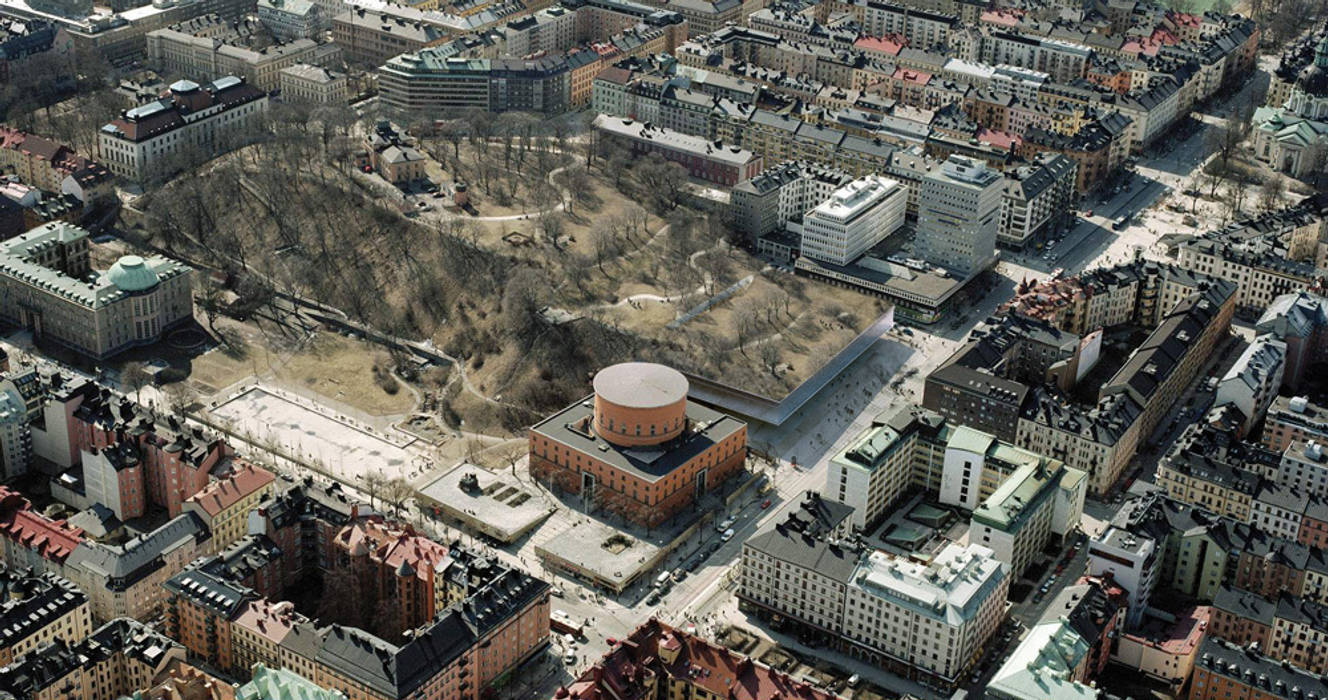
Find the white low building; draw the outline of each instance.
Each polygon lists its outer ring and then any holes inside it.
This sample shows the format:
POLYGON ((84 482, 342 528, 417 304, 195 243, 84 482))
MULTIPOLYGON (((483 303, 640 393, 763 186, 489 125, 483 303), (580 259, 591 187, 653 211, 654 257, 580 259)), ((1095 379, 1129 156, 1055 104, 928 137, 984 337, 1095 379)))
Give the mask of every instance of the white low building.
POLYGON ((906 187, 896 181, 870 174, 835 191, 829 198, 812 209, 804 218, 801 252, 803 256, 837 265, 848 265, 903 225, 908 195, 906 187))

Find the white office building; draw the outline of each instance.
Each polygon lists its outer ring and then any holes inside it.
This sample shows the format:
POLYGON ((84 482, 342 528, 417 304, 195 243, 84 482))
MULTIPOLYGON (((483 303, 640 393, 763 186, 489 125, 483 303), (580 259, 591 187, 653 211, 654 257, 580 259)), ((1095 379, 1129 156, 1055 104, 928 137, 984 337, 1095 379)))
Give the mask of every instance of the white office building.
POLYGON ((1284 452, 1274 480, 1282 486, 1298 490, 1320 498, 1328 497, 1328 453, 1323 442, 1315 440, 1304 441, 1296 440, 1291 443, 1284 452))
POLYGON ((1127 626, 1134 629, 1140 622, 1158 577, 1158 560, 1160 553, 1154 540, 1111 526, 1089 543, 1088 574, 1092 576, 1110 575, 1128 594, 1127 626))
POLYGON ((866 652, 867 661, 896 669, 917 669, 947 683, 959 679, 972 665, 985 642, 1002 622, 1010 580, 1009 567, 994 557, 991 549, 975 544, 964 546, 952 543, 940 551, 929 565, 877 551, 860 560, 848 588, 843 627, 845 637, 866 652))
POLYGON ((801 252, 803 256, 837 265, 849 264, 903 225, 907 199, 907 188, 896 181, 872 175, 854 181, 836 191, 825 201, 813 208, 804 218, 801 252))
POLYGON ((918 256, 963 278, 971 277, 989 265, 994 257, 1000 221, 1003 178, 982 161, 952 154, 939 169, 931 170, 922 180, 918 206, 918 219, 915 252, 918 256))

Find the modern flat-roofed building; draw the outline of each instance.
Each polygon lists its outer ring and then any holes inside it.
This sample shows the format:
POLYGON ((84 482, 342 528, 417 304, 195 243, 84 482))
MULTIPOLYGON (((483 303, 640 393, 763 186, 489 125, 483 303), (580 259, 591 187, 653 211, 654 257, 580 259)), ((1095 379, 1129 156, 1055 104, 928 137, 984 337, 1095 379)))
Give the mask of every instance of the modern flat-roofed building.
POLYGON ((879 243, 903 225, 907 198, 907 188, 896 181, 870 174, 838 189, 826 200, 818 204, 803 216, 801 255, 839 265, 846 265, 879 243))
POLYGON ((90 245, 88 231, 64 222, 54 222, 0 243, 0 318, 31 330, 36 341, 56 343, 95 360, 109 357, 132 347, 151 344, 161 339, 168 330, 193 318, 190 267, 161 256, 146 258, 127 254, 91 282, 90 245))
POLYGON ((1260 444, 1267 449, 1276 452, 1282 452, 1295 441, 1306 442, 1313 440, 1328 445, 1328 410, 1310 401, 1308 397, 1275 396, 1267 411, 1264 426, 1260 436, 1260 444))
POLYGON ((472 109, 495 112, 520 111, 560 114, 568 110, 570 95, 570 67, 565 57, 560 55, 528 60, 512 58, 485 59, 452 57, 439 50, 427 48, 397 56, 386 63, 379 72, 379 87, 385 104, 404 111, 426 111, 472 109))
POLYGON ((692 177, 725 186, 734 186, 759 174, 762 169, 762 158, 743 148, 673 131, 628 119, 619 119, 600 114, 592 123, 600 138, 618 139, 638 154, 657 153, 665 159, 682 165, 692 177))
POLYGON ((993 259, 1001 215, 1003 181, 1000 175, 981 161, 959 156, 950 156, 939 169, 934 169, 923 178, 919 197, 918 224, 915 249, 918 255, 933 264, 941 266, 963 278, 971 277, 986 267, 993 259))
POLYGON ((1139 535, 1112 525, 1088 543, 1088 574, 1095 576, 1111 575, 1113 580, 1124 589, 1128 597, 1127 627, 1133 628, 1139 624, 1160 576, 1162 553, 1153 539, 1139 535))
POLYGON ((271 31, 276 38, 282 41, 289 41, 302 38, 309 39, 316 37, 324 23, 321 19, 318 5, 308 0, 257 0, 257 15, 260 22, 271 31))
POLYGON ((623 363, 601 370, 594 378, 594 394, 534 425, 529 432, 529 470, 540 480, 580 496, 586 510, 604 508, 643 525, 656 525, 689 507, 744 468, 747 450, 747 424, 687 400, 688 382, 679 371, 653 363, 623 363))
POLYGON ((114 174, 136 181, 149 180, 171 174, 193 159, 203 158, 225 152, 255 135, 251 131, 267 107, 268 97, 266 92, 238 77, 226 76, 203 85, 187 80, 173 82, 168 94, 160 99, 128 110, 101 128, 99 143, 102 157, 114 174))

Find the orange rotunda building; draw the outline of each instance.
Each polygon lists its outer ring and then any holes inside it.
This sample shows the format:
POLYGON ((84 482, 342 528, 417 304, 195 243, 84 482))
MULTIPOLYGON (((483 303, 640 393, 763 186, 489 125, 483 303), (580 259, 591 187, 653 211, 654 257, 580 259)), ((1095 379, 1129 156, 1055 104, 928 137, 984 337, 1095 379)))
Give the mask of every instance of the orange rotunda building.
POLYGON ((680 512, 742 469, 746 459, 747 433, 746 423, 687 400, 688 382, 680 372, 659 364, 634 362, 614 365, 599 372, 593 380, 594 394, 533 426, 529 433, 529 466, 534 477, 581 497, 586 510, 605 508, 641 525, 654 526, 680 512))

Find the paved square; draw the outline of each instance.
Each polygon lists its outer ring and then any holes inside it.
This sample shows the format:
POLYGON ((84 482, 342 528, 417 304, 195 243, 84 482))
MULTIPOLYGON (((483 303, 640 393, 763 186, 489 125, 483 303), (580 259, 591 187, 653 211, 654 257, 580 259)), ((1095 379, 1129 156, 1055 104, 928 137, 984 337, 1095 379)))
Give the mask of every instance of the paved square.
POLYGON ((373 470, 379 470, 389 477, 409 475, 413 456, 405 449, 410 440, 403 440, 396 444, 350 423, 347 419, 305 398, 281 395, 260 387, 250 387, 210 411, 213 418, 257 443, 269 443, 282 451, 351 482, 357 481, 360 476, 373 470))

